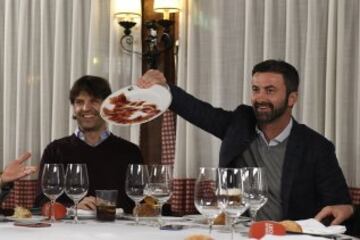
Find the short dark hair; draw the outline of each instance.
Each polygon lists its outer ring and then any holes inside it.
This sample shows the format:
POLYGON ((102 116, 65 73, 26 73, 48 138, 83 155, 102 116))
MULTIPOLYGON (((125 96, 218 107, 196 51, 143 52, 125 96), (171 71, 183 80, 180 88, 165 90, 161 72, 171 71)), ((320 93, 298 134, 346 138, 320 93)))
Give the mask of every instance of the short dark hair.
POLYGON ((111 94, 111 89, 109 84, 108 81, 103 78, 95 76, 87 75, 85 75, 78 79, 73 85, 70 91, 69 97, 71 104, 74 104, 75 98, 83 91, 87 93, 91 96, 102 99, 103 100, 108 96, 111 94))
POLYGON ((255 65, 252 71, 252 75, 253 75, 258 72, 269 72, 278 73, 282 75, 284 80, 287 92, 288 95, 292 92, 296 92, 298 91, 299 81, 299 77, 298 72, 295 67, 288 63, 282 60, 276 60, 270 59, 259 63, 255 65))

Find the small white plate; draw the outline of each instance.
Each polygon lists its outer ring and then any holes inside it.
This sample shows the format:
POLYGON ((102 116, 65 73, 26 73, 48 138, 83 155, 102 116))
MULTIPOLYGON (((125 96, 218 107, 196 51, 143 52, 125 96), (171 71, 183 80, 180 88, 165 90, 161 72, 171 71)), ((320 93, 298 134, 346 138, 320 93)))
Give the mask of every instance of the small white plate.
MULTIPOLYGON (((148 122, 154 119, 159 116, 166 111, 169 106, 171 102, 172 98, 171 94, 168 89, 160 85, 153 85, 152 87, 144 89, 138 87, 134 85, 131 85, 116 91, 106 98, 101 105, 100 114, 103 119, 109 123, 114 125, 123 126, 137 125, 148 122), (143 101, 140 107, 132 106, 128 106, 141 109, 142 104, 154 104, 159 112, 155 115, 150 118, 141 120, 134 120, 137 117, 146 117, 147 113, 145 113, 140 110, 135 111, 131 116, 126 119, 135 121, 134 122, 128 123, 122 123, 112 120, 111 116, 104 113, 104 108, 111 111, 115 108, 115 104, 111 104, 111 100, 122 94, 125 95, 126 99, 131 102, 138 102, 143 101)), ((115 114, 114 119, 117 115, 115 114)))
POLYGON ((21 223, 31 224, 32 223, 38 223, 43 221, 47 219, 48 218, 44 216, 40 216, 34 215, 30 218, 18 218, 11 216, 6 217, 6 219, 16 222, 21 223))

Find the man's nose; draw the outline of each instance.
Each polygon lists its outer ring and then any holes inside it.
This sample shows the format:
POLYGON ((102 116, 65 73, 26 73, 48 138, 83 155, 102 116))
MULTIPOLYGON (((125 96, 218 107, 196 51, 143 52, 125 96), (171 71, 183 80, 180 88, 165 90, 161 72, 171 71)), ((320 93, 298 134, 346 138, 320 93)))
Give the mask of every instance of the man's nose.
POLYGON ((264 101, 268 98, 267 97, 265 93, 265 91, 259 90, 261 91, 253 92, 253 99, 259 102, 264 101))
POLYGON ((91 102, 85 102, 82 109, 84 110, 82 111, 86 111, 91 109, 92 107, 92 106, 91 102))

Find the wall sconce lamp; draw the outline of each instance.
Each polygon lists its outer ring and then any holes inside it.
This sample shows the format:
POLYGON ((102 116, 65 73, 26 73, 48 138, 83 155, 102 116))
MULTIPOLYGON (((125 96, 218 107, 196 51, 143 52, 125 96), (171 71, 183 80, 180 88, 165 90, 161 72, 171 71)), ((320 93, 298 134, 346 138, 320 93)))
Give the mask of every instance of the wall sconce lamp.
POLYGON ((135 53, 141 55, 145 58, 148 68, 156 69, 158 66, 158 58, 160 54, 172 48, 174 43, 170 35, 170 29, 174 22, 169 19, 170 13, 174 13, 179 12, 180 8, 179 0, 154 0, 153 8, 155 12, 163 13, 163 19, 156 21, 154 20, 143 23, 147 30, 147 35, 145 39, 146 46, 146 50, 142 53, 134 51, 125 45, 132 46, 134 39, 131 33, 131 29, 140 21, 141 15, 141 0, 117 0, 117 11, 115 15, 119 24, 124 30, 124 34, 121 38, 120 41, 122 49, 130 53, 135 53), (158 33, 160 26, 162 29, 162 34, 158 37, 158 33))

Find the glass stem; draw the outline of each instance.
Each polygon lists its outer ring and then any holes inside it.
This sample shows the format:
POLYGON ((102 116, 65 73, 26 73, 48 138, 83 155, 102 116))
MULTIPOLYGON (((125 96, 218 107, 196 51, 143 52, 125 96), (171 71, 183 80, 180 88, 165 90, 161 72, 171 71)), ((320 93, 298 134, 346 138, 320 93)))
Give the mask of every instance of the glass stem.
POLYGON ((140 205, 138 201, 135 201, 135 222, 137 226, 139 223, 139 209, 140 205))
POLYGON ((231 240, 235 239, 234 238, 235 230, 236 218, 234 217, 231 222, 231 240))
POLYGON ((252 223, 256 221, 257 210, 255 209, 250 209, 250 213, 251 221, 252 223))
POLYGON ((78 203, 76 200, 75 205, 75 210, 74 223, 78 223, 78 203))
POLYGON ((210 218, 208 219, 209 229, 209 234, 210 236, 212 232, 212 228, 214 223, 214 218, 210 218))
POLYGON ((160 207, 159 205, 160 209, 159 210, 159 216, 158 220, 159 226, 160 228, 163 224, 162 219, 162 208, 163 204, 161 203, 159 203, 160 207))
POLYGON ((55 201, 54 199, 51 199, 50 204, 50 222, 54 223, 56 221, 55 216, 55 211, 54 207, 55 201))

